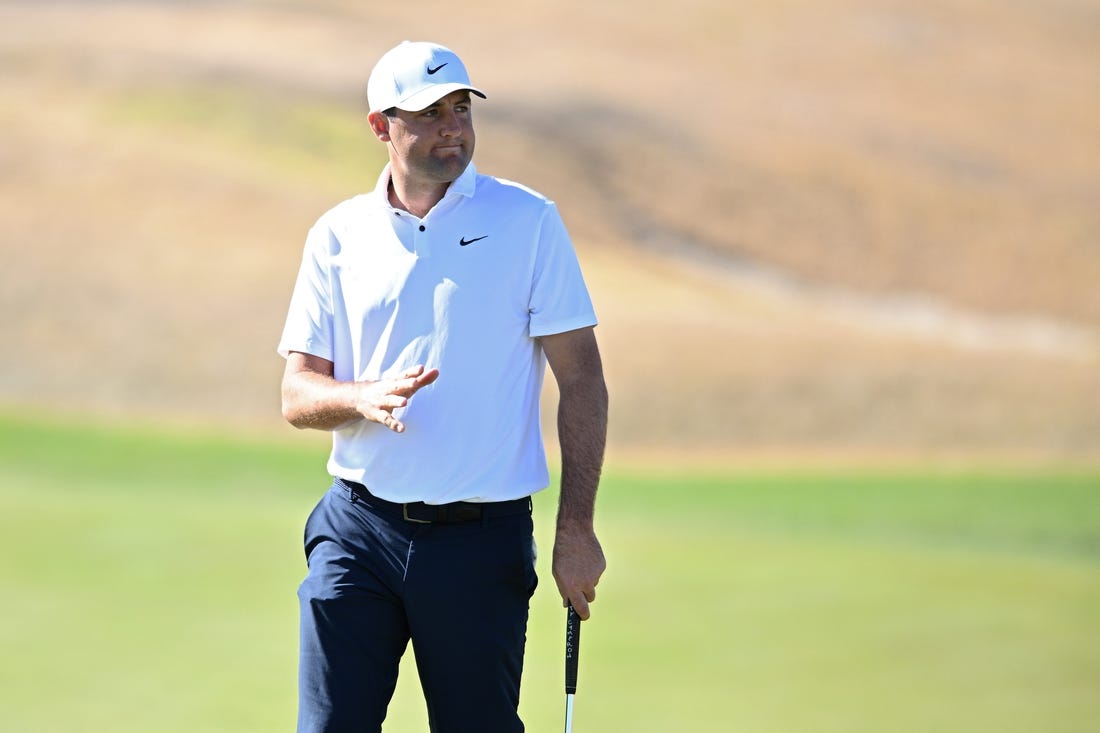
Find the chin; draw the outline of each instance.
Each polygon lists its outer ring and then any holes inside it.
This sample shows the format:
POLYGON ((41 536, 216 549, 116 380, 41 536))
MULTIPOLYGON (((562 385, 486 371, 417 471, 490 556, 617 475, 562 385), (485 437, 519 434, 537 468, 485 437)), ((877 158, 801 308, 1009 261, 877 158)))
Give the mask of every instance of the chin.
POLYGON ((470 163, 470 156, 453 156, 439 161, 436 167, 438 173, 448 181, 452 181, 461 175, 470 163))

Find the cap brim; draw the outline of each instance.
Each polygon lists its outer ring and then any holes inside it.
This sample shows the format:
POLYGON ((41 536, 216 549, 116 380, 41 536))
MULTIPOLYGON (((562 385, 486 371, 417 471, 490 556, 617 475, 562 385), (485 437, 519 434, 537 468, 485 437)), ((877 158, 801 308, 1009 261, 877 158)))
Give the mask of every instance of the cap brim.
POLYGON ((421 111, 445 96, 459 90, 467 90, 484 99, 488 98, 482 91, 470 85, 459 83, 447 83, 430 86, 411 95, 394 106, 402 110, 412 112, 421 111))

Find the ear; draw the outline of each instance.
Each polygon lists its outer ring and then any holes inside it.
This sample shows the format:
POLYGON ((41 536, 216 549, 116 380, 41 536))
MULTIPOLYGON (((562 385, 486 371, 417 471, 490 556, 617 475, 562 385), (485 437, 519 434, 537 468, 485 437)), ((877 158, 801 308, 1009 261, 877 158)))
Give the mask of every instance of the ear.
POLYGON ((383 142, 389 142, 390 138, 389 133, 389 120, 385 115, 380 112, 372 112, 368 114, 368 122, 376 137, 383 142))

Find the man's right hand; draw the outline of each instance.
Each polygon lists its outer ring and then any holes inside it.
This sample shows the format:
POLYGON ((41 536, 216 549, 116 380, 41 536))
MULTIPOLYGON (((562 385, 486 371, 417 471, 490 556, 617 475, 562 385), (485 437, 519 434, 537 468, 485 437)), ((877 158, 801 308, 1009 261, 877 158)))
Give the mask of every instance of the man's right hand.
POLYGON ((406 426, 393 415, 393 410, 406 406, 413 395, 422 388, 433 383, 439 376, 439 369, 425 369, 424 365, 417 365, 397 376, 373 382, 356 382, 357 396, 355 409, 366 419, 378 423, 397 433, 403 433, 406 426))
POLYGON ((393 416, 393 410, 407 405, 411 397, 422 388, 433 383, 439 376, 439 369, 427 369, 422 365, 413 366, 398 375, 371 382, 347 382, 334 380, 334 363, 321 357, 291 350, 288 356, 282 384, 282 411, 286 420, 296 427, 330 431, 339 429, 362 419, 378 423, 398 433, 405 431, 405 425, 393 416))

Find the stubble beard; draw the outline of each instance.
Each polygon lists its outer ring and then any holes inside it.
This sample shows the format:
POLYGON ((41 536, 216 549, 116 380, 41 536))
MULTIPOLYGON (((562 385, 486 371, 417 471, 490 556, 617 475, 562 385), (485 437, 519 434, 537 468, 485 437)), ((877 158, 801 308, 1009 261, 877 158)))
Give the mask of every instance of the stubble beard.
POLYGON ((471 136, 463 138, 459 150, 441 152, 431 148, 417 152, 417 146, 411 146, 402 150, 393 140, 389 140, 390 152, 390 160, 395 169, 407 183, 417 187, 426 186, 439 186, 445 189, 463 173, 473 160, 474 140, 471 136))
POLYGON ((440 154, 432 153, 425 157, 421 164, 419 173, 426 178, 441 183, 450 183, 457 179, 465 171, 472 159, 474 143, 471 141, 463 145, 461 153, 452 153, 440 154))

